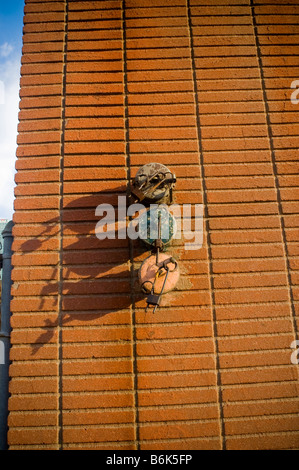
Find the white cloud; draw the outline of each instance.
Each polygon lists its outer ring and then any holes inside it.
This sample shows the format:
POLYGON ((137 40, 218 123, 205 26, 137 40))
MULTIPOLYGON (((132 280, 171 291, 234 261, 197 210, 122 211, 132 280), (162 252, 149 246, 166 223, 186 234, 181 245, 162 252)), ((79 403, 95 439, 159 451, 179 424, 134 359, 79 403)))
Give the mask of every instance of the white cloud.
POLYGON ((7 42, 6 42, 0 46, 0 57, 7 58, 12 52, 14 48, 12 45, 7 42))
POLYGON ((19 102, 20 58, 18 57, 0 63, 0 80, 2 84, 2 91, 4 91, 4 100, 0 102, 0 218, 6 218, 11 219, 13 212, 15 163, 16 157, 16 141, 18 120, 19 102))

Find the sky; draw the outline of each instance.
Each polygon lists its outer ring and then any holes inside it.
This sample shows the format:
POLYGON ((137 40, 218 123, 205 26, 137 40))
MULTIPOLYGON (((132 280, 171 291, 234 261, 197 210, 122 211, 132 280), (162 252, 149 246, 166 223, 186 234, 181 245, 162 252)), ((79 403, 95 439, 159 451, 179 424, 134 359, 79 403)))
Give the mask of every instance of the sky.
POLYGON ((16 158, 16 146, 19 104, 19 91, 22 39, 23 18, 24 0, 0 0, 0 219, 11 219, 13 212, 15 162, 16 158))

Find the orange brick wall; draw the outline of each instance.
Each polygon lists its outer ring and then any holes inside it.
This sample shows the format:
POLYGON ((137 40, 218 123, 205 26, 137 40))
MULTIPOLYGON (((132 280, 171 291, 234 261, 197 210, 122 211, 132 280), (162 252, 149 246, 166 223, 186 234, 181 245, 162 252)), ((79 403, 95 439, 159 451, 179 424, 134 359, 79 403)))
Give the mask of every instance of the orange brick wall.
POLYGON ((298 153, 299 105, 291 103, 291 83, 299 77, 299 1, 249 0, 178 0, 52 1, 26 0, 24 24, 19 133, 18 137, 13 266, 12 335, 8 437, 10 449, 161 449, 299 449, 298 365, 291 363, 292 343, 298 336, 299 261, 298 240, 298 153), (181 279, 176 290, 166 296, 156 314, 144 313, 145 301, 137 284, 137 270, 147 254, 138 243, 127 240, 98 240, 95 236, 95 207, 102 203, 117 204, 117 196, 126 194, 129 182, 140 166, 153 160, 167 165, 177 176, 175 203, 204 203, 204 244, 200 250, 186 251, 182 242, 176 242, 171 249, 181 268, 181 279))

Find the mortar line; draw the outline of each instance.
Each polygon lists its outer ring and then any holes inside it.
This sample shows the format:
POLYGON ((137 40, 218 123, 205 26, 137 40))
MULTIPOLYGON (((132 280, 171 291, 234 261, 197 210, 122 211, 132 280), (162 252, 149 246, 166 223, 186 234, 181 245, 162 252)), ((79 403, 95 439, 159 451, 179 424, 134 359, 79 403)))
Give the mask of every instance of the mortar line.
POLYGON ((63 451, 63 394, 62 349, 62 331, 63 285, 63 217, 64 195, 64 164, 65 142, 65 134, 66 82, 67 53, 68 31, 68 0, 65 0, 65 18, 63 46, 63 59, 62 82, 62 93, 61 116, 61 151, 59 171, 59 252, 59 262, 58 295, 58 324, 57 328, 58 332, 58 449, 63 451))
MULTIPOLYGON (((131 239, 129 239, 129 257, 130 279, 131 310, 132 342, 133 366, 134 402, 135 420, 134 427, 135 425, 136 446, 136 450, 140 450, 139 412, 138 399, 138 380, 137 357, 136 325, 135 295, 134 294, 134 260, 133 243, 131 239)), ((130 149, 129 115, 128 102, 128 88, 127 65, 127 49, 126 26, 126 1, 122 0, 122 23, 123 45, 123 69, 124 91, 124 107, 125 141, 126 171, 127 183, 126 194, 128 199, 130 195, 131 168, 130 149)))
POLYGON ((220 365, 217 322, 216 312, 215 291, 213 273, 213 267, 210 232, 208 209, 207 190, 205 178, 205 170, 203 158, 203 152, 200 115, 199 109, 198 90, 196 75, 196 69, 194 49, 194 40, 192 26, 192 18, 191 13, 190 0, 186 0, 187 4, 188 23, 192 66, 192 75, 195 101, 196 111, 197 133, 199 152, 199 164, 201 171, 201 177, 204 207, 205 230, 207 238, 208 270, 208 274, 211 296, 211 303, 213 322, 213 332, 215 348, 216 370, 216 384, 218 400, 218 404, 220 427, 220 434, 222 450, 226 450, 226 444, 224 418, 223 407, 222 387, 220 365))
POLYGON ((262 89, 267 131, 271 157, 272 170, 274 178, 278 209, 278 214, 283 243, 282 242, 287 273, 287 285, 289 293, 290 302, 291 316, 294 337, 297 341, 299 338, 296 322, 296 316, 293 291, 291 278, 290 257, 289 253, 284 220, 284 215, 282 205, 281 193, 276 160, 271 123, 269 106, 267 96, 265 80, 263 68, 261 48, 258 35, 254 1, 250 0, 250 7, 256 47, 259 71, 262 89))

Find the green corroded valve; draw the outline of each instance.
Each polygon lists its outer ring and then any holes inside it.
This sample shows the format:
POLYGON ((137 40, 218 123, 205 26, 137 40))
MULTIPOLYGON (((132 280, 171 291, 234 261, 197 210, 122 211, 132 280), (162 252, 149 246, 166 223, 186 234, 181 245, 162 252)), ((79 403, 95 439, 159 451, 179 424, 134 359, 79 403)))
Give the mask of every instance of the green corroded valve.
POLYGON ((177 225, 175 219, 166 206, 162 205, 151 205, 151 207, 141 214, 138 221, 139 227, 139 234, 140 238, 150 249, 163 250, 164 247, 170 244, 177 231, 177 225))

